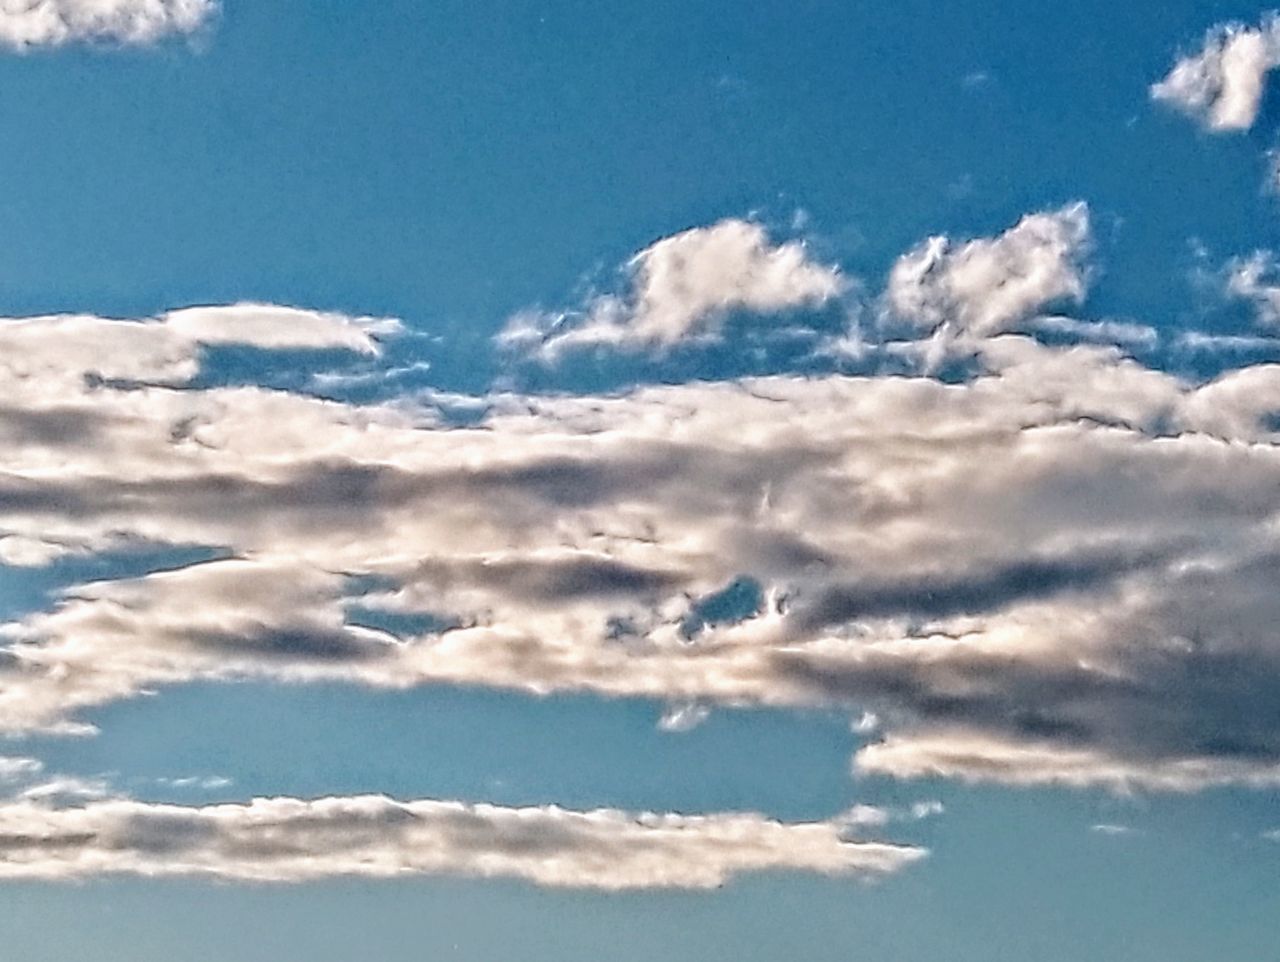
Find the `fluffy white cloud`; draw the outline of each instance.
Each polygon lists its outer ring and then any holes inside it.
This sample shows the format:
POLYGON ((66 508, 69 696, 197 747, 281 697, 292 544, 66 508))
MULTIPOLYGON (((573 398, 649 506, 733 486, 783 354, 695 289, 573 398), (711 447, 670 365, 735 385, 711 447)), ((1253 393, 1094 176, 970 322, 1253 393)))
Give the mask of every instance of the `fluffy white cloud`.
POLYGON ((686 815, 606 810, 576 812, 554 807, 509 808, 433 800, 399 801, 374 795, 317 799, 261 798, 248 803, 191 807, 112 799, 64 808, 26 799, 0 803, 0 879, 78 880, 104 875, 183 876, 275 882, 297 882, 339 876, 390 878, 421 874, 518 878, 543 886, 604 889, 713 888, 743 873, 781 870, 869 878, 901 869, 927 854, 920 848, 851 838, 860 823, 846 818, 806 823, 781 823, 753 813, 686 815))
POLYGON ((378 354, 378 337, 395 335, 403 329, 401 323, 394 318, 354 317, 334 312, 320 312, 276 305, 246 302, 231 305, 192 307, 170 312, 160 320, 178 336, 200 344, 233 344, 250 345, 264 349, 342 349, 368 354, 378 354))
POLYGON ((533 351, 550 360, 572 348, 601 345, 624 350, 667 349, 678 343, 715 338, 726 313, 738 310, 769 314, 823 303, 837 297, 846 285, 837 268, 812 262, 803 244, 796 240, 774 245, 760 223, 728 218, 711 226, 694 228, 658 241, 633 257, 626 267, 631 287, 625 296, 603 295, 590 300, 583 312, 549 317, 535 313, 515 316, 498 340, 509 347, 533 351))
POLYGON ((18 49, 40 46, 56 46, 79 41, 102 41, 134 45, 145 45, 171 35, 191 34, 210 20, 219 10, 218 0, 0 0, 0 44, 18 49))
POLYGON ((1263 96, 1266 75, 1280 63, 1280 17, 1269 13, 1257 27, 1232 22, 1210 29, 1200 51, 1179 60, 1166 77, 1150 88, 1151 96, 1182 111, 1213 131, 1246 130, 1254 125, 1263 96))
POLYGON ((956 338, 987 337, 1008 330, 1051 304, 1083 300, 1087 279, 1082 262, 1090 243, 1089 213, 1085 203, 1074 203, 1057 210, 1030 214, 999 236, 956 243, 946 236, 934 236, 899 259, 891 270, 884 300, 890 314, 935 337, 939 346, 956 338))

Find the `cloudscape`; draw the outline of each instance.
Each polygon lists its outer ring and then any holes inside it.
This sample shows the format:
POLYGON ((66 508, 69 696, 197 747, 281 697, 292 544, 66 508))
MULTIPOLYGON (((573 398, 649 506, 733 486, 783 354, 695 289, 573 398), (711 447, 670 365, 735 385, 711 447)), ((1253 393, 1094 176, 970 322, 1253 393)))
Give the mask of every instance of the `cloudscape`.
POLYGON ((642 959, 1267 960, 1280 940, 1280 400, 1280 12, 1215 4, 763 4, 305 4, 283 0, 0 0, 0 174, 8 188, 0 261, 0 882, 5 937, 20 959, 642 959))

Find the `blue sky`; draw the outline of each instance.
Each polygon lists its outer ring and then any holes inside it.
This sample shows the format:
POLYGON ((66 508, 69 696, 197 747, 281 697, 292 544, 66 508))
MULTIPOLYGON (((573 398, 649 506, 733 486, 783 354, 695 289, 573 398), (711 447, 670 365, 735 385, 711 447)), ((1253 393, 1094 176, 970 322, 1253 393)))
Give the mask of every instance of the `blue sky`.
POLYGON ((304 3, 285 0, 0 0, 0 575, 0 928, 15 959, 632 959, 1273 960, 1280 931, 1280 641, 1275 637, 1280 399, 1280 23, 1267 8, 1221 3, 762 3, 304 3))

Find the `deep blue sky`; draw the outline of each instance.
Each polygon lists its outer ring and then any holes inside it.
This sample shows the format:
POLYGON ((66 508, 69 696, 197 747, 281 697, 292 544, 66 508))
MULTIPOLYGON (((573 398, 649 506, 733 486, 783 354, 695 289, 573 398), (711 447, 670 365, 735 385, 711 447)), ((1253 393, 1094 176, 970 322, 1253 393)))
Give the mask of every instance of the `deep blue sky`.
MULTIPOLYGON (((653 240, 727 217, 754 217, 877 290, 896 258, 931 233, 977 236, 999 233, 1025 213, 1082 198, 1092 209, 1096 266, 1088 316, 1138 321, 1164 330, 1214 326, 1193 281, 1193 270, 1280 243, 1280 204, 1263 190, 1266 156, 1280 129, 1280 95, 1271 90, 1251 131, 1215 136, 1149 99, 1148 88, 1215 23, 1262 13, 1239 2, 858 2, 534 2, 225 0, 219 20, 197 38, 138 48, 71 45, 0 56, 0 314, 72 313, 144 318, 174 307, 251 300, 402 319, 413 333, 391 356, 431 362, 412 386, 481 392, 507 374, 488 340, 521 308, 567 306, 653 240)), ((895 829, 895 838, 929 845, 930 860, 872 885, 787 874, 744 878, 717 892, 609 894, 543 891, 521 883, 437 879, 261 887, 180 881, 96 880, 81 885, 7 884, 0 901, 4 956, 25 960, 297 959, 618 960, 841 960, 1273 962, 1280 942, 1280 846, 1259 837, 1280 823, 1275 789, 1118 797, 1101 790, 1017 789, 851 777, 848 759, 860 740, 841 713, 725 709, 687 734, 658 731, 661 706, 642 701, 433 689, 400 693, 258 684, 185 686, 88 712, 102 733, 90 739, 36 737, 15 748, 58 772, 109 779, 142 799, 183 801, 381 791, 400 796, 686 811, 758 810, 783 819, 823 818, 852 804, 943 800, 945 816, 895 829), (154 781, 199 772, 226 776, 232 784, 193 796, 154 781), (1132 827, 1123 837, 1090 831, 1099 822, 1132 827)), ((7 619, 48 605, 49 589, 174 563, 162 555, 0 571, 0 604, 7 619)), ((610 383, 608 376, 571 365, 534 376, 534 386, 571 391, 610 383)), ((217 377, 271 381, 264 359, 228 354, 217 377)), ((735 361, 711 358, 655 380, 736 373, 735 361)))

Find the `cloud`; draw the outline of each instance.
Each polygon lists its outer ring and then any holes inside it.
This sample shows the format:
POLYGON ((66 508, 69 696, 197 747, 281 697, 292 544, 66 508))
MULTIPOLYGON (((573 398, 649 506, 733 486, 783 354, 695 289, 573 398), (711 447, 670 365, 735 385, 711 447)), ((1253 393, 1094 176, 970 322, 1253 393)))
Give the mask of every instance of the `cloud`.
MULTIPOLYGON (((1201 385, 1144 365, 1113 345, 1045 346, 1027 335, 991 333, 971 339, 974 374, 953 384, 922 375, 778 377, 646 387, 615 396, 490 395, 462 401, 483 414, 462 426, 406 402, 353 405, 258 387, 196 387, 209 322, 51 317, 0 324, 0 537, 86 555, 139 543, 216 548, 216 559, 173 570, 71 586, 50 604, 0 627, 0 730, 86 732, 93 707, 191 681, 344 682, 378 688, 463 684, 535 693, 584 692, 688 707, 667 716, 678 727, 719 706, 833 707, 870 720, 858 768, 887 774, 1161 790, 1280 783, 1280 672, 1276 479, 1280 366, 1247 365, 1201 385), (732 584, 752 585, 750 604, 686 630, 732 584)), ((1050 290, 1075 290, 1084 209, 1031 216, 1000 238, 949 247, 924 283, 971 323, 1010 323, 1050 290)), ((345 319, 302 335, 280 333, 277 323, 227 328, 266 347, 366 343, 345 319)))
POLYGON ((874 877, 902 869, 927 854, 921 848, 849 838, 854 825, 846 820, 784 824, 753 813, 686 815, 606 810, 576 812, 554 807, 509 808, 429 800, 401 802, 379 795, 315 799, 260 798, 248 803, 192 807, 113 799, 60 809, 26 799, 0 803, 0 880, 72 880, 124 874, 158 877, 181 876, 288 883, 336 877, 395 878, 416 875, 517 878, 542 886, 614 890, 714 888, 741 874, 764 871, 810 872, 830 876, 874 877))
POLYGON ((1078 202, 1056 210, 1029 214, 999 236, 956 243, 942 234, 931 238, 897 260, 890 273, 883 301, 890 316, 904 320, 943 345, 958 338, 985 337, 1004 332, 1052 304, 1084 300, 1088 280, 1082 263, 1091 243, 1088 206, 1078 202))
POLYGON ((1255 123, 1263 95, 1266 75, 1280 63, 1280 19, 1274 13, 1265 15, 1257 27, 1234 22, 1220 25, 1209 30, 1200 52, 1181 58, 1165 78, 1150 88, 1152 98, 1178 109, 1214 132, 1247 130, 1255 123))
POLYGON ((19 50, 40 46, 59 46, 74 42, 105 42, 129 45, 148 45, 169 36, 191 34, 209 22, 219 10, 218 0, 0 0, 0 45, 19 50))
POLYGON ((1227 264, 1225 290, 1229 297, 1244 301, 1252 305, 1257 323, 1268 328, 1280 327, 1280 264, 1274 252, 1267 250, 1259 250, 1247 257, 1233 259, 1227 264))
POLYGON ((763 226, 749 220, 727 219, 710 226, 694 228, 660 240, 634 256, 626 266, 629 288, 625 295, 600 295, 591 299, 580 313, 551 316, 527 312, 514 317, 497 340, 508 348, 535 353, 552 361, 567 350, 598 346, 612 349, 665 351, 678 344, 716 339, 725 316, 732 311, 772 314, 822 304, 838 296, 847 285, 837 268, 813 262, 801 241, 772 244, 763 226))
POLYGON ((0 783, 6 783, 21 780, 40 773, 43 769, 43 763, 37 759, 25 757, 0 756, 0 783))
POLYGON ((1280 764, 1258 765, 1250 759, 1212 758, 1208 757, 1161 759, 1157 764, 1114 756, 1096 748, 1064 746, 1048 740, 1009 740, 972 731, 946 729, 933 732, 891 737, 860 749, 854 759, 857 772, 903 778, 953 778, 972 783, 996 783, 1023 787, 1056 786, 1076 789, 1099 786, 1124 795, 1139 790, 1185 793, 1227 785, 1270 787, 1280 784, 1280 764))
MULTIPOLYGON (((72 396, 84 382, 122 381, 177 385, 190 380, 199 371, 201 347, 232 344, 265 349, 337 349, 377 355, 379 337, 394 334, 399 328, 398 320, 360 317, 243 302, 235 305, 187 308, 144 320, 123 320, 76 314, 0 319, 0 376, 5 396, 25 397, 26 390, 45 395, 56 389, 55 400, 72 396)), ((26 434, 57 433, 74 430, 74 425, 57 422, 58 404, 42 407, 13 406, 13 414, 26 434)))
POLYGON ((204 345, 229 344, 249 345, 263 349, 341 349, 367 354, 378 354, 378 337, 392 336, 402 331, 402 324, 394 318, 354 317, 334 312, 320 312, 260 303, 244 302, 232 305, 194 307, 168 312, 160 321, 179 336, 204 345))
POLYGON ((1094 833, 1109 836, 1122 836, 1134 834, 1136 830, 1129 826, 1107 823, 1100 823, 1090 826, 1090 831, 1094 833))
POLYGON ((1257 335, 1225 335, 1211 334, 1199 331, 1188 331, 1179 335, 1174 344, 1180 349, 1192 353, 1220 354, 1225 353, 1246 353, 1272 350, 1280 346, 1280 339, 1257 335))

